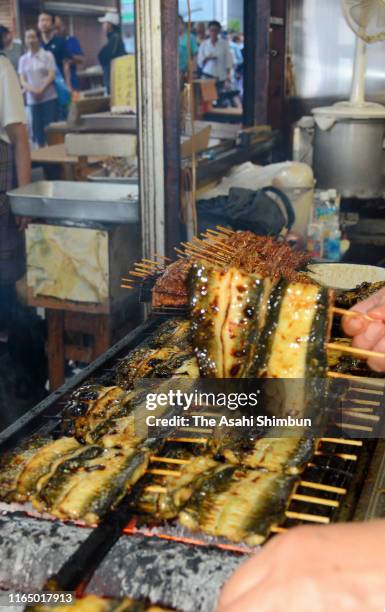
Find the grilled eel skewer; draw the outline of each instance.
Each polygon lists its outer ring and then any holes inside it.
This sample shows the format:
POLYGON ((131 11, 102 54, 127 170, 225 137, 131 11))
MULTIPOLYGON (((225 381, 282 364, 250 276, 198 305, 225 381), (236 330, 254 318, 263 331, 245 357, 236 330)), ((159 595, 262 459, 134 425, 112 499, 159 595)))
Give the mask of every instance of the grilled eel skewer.
POLYGON ((93 595, 88 595, 82 598, 76 599, 72 604, 56 605, 39 605, 26 608, 26 612, 171 612, 171 610, 154 605, 148 604, 129 598, 125 598, 118 600, 103 598, 93 595))
POLYGON ((146 393, 143 381, 138 379, 174 377, 192 379, 199 377, 199 369, 191 347, 189 321, 184 320, 166 321, 148 342, 134 351, 119 365, 117 379, 122 384, 109 387, 89 385, 76 391, 64 410, 63 421, 64 432, 69 435, 73 435, 81 442, 102 444, 109 448, 113 446, 119 446, 124 442, 134 446, 144 438, 133 434, 134 422, 140 417, 146 393), (123 435, 122 442, 117 438, 123 435))
MULTIPOLYGON (((148 465, 150 451, 146 449, 136 449, 128 447, 124 449, 105 449, 100 446, 79 444, 76 439, 64 437, 40 446, 36 451, 36 442, 33 443, 33 454, 26 459, 25 452, 20 457, 23 461, 22 468, 14 480, 13 489, 1 490, 1 499, 8 501, 29 502, 41 512, 47 512, 62 519, 82 520, 87 524, 96 524, 110 508, 115 506, 146 471, 148 465)), ((14 476, 15 455, 9 458, 9 473, 14 476)), ((4 460, 2 476, 7 477, 7 465, 4 460)))
POLYGON ((277 524, 283 519, 290 495, 296 481, 296 477, 274 472, 268 472, 264 470, 249 470, 224 464, 212 469, 211 473, 194 492, 184 508, 179 514, 179 522, 188 529, 194 531, 200 530, 212 536, 223 537, 235 542, 244 542, 251 546, 261 544, 270 533, 272 527, 277 524))
POLYGON ((324 344, 330 332, 331 295, 329 290, 310 282, 295 282, 281 281, 276 283, 251 274, 246 274, 234 268, 220 270, 196 263, 192 269, 190 279, 190 295, 193 343, 202 376, 220 378, 248 377, 291 378, 323 377, 328 369, 324 344))

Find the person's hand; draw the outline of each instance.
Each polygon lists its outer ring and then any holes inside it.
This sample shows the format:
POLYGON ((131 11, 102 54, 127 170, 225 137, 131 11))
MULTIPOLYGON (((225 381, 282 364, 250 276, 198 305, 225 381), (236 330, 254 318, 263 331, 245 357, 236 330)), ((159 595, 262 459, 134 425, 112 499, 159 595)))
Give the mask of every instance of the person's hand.
POLYGON ((294 528, 283 534, 276 536, 264 546, 261 552, 252 557, 237 570, 224 587, 220 597, 217 612, 310 612, 329 612, 334 609, 340 612, 383 612, 385 608, 385 556, 382 551, 385 538, 385 521, 373 521, 366 523, 360 523, 294 528))
POLYGON ((32 219, 28 217, 24 217, 16 216, 15 219, 18 229, 21 232, 25 230, 28 226, 32 219))
POLYGON ((40 88, 35 88, 32 93, 33 93, 34 96, 38 99, 42 96, 43 90, 40 88))
MULTIPOLYGON (((343 330, 349 336, 353 338, 352 346, 359 348, 385 353, 385 286, 368 299, 361 302, 355 305, 352 310, 367 314, 373 321, 360 317, 344 317, 342 321, 343 330)), ((377 358, 369 358, 368 363, 369 367, 375 371, 380 372, 385 372, 385 359, 377 358)))

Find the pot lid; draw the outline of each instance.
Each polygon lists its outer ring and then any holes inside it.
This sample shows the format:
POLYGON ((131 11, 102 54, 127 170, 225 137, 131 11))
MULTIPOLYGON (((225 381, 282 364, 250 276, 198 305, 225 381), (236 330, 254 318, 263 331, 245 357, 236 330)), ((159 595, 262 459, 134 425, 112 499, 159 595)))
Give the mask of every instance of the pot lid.
POLYGON ((385 119, 385 106, 376 103, 368 102, 358 105, 353 105, 350 101, 339 102, 331 106, 312 109, 313 114, 316 122, 319 127, 324 130, 330 129, 336 121, 346 119, 359 119, 363 120, 380 119, 385 119))

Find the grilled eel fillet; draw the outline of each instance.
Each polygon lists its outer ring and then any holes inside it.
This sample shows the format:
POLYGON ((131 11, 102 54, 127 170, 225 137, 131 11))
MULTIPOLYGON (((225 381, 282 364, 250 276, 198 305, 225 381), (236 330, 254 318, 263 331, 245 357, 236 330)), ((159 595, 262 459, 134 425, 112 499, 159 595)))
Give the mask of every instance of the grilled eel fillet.
MULTIPOLYGON (((66 407, 64 413, 64 430, 67 434, 74 435, 79 441, 93 444, 97 442, 103 444, 106 435, 106 447, 115 446, 115 439, 111 440, 108 435, 114 436, 125 431, 124 442, 131 446, 140 442, 143 438, 134 435, 133 428, 134 421, 138 419, 139 412, 144 410, 143 403, 146 395, 142 390, 144 385, 137 379, 136 384, 129 389, 130 385, 105 387, 97 386, 88 386, 77 391, 66 407)), ((126 360, 124 367, 128 367, 129 362, 136 372, 131 372, 130 382, 136 377, 165 378, 177 377, 186 378, 199 378, 199 369, 196 359, 193 354, 189 338, 189 320, 168 321, 148 342, 146 346, 140 347, 126 360), (175 343, 171 346, 161 344, 171 339, 175 343)))
POLYGON ((234 268, 227 270, 216 269, 202 264, 192 265, 190 276, 190 297, 193 339, 193 344, 202 376, 218 378, 236 378, 246 376, 249 362, 253 360, 253 354, 258 344, 258 336, 265 319, 267 302, 272 283, 269 279, 263 279, 256 275, 248 274, 234 268))
MULTIPOLYGON (((139 483, 137 492, 132 501, 133 507, 137 510, 145 512, 154 516, 160 519, 170 519, 174 518, 178 515, 178 511, 185 505, 197 487, 201 486, 204 480, 210 473, 213 468, 220 465, 212 456, 206 454, 201 456, 196 456, 191 453, 186 453, 182 448, 180 451, 172 454, 175 458, 182 457, 190 462, 178 468, 180 475, 176 476, 147 476, 139 483), (160 486, 159 493, 153 487, 160 486), (147 490, 150 484, 152 489, 147 490)), ((161 457, 170 456, 163 452, 161 457)))
POLYGON ((268 472, 264 470, 248 470, 224 464, 213 469, 200 487, 196 489, 185 507, 179 514, 179 522, 185 527, 193 531, 200 530, 210 535, 218 537, 225 537, 231 541, 238 542, 242 541, 251 546, 259 545, 268 537, 272 526, 276 525, 284 518, 284 514, 291 492, 296 481, 296 477, 278 473, 268 472))
POLYGON ((269 299, 268 312, 265 325, 260 337, 260 344, 257 358, 251 372, 261 377, 274 378, 299 378, 297 379, 324 377, 327 371, 327 354, 324 346, 330 334, 331 324, 331 301, 332 295, 329 290, 312 283, 290 283, 282 280, 273 290, 269 299))
POLYGON ((248 450, 238 449, 232 449, 230 445, 222 451, 223 456, 227 462, 249 468, 262 468, 266 469, 270 472, 279 472, 291 475, 300 474, 314 455, 315 445, 314 439, 303 437, 286 437, 274 438, 275 437, 263 437, 256 440, 248 450))
POLYGON ((46 511, 62 519, 82 519, 88 524, 94 524, 104 515, 107 510, 118 503, 131 487, 146 471, 149 459, 149 450, 135 449, 131 448, 107 450, 99 446, 81 446, 75 438, 61 438, 38 447, 35 441, 28 449, 28 455, 25 461, 25 453, 21 455, 23 462, 21 470, 15 471, 15 458, 21 456, 16 453, 9 457, 9 467, 4 462, 2 474, 9 482, 4 498, 8 501, 30 502, 41 512, 46 511), (11 486, 11 476, 14 480, 11 486))
POLYGON ((61 519, 83 520, 86 524, 95 525, 108 510, 117 505, 130 489, 145 472, 147 468, 149 459, 149 451, 127 448, 123 451, 119 449, 107 450, 97 446, 84 446, 72 456, 68 457, 57 466, 55 470, 38 481, 35 494, 31 498, 32 504, 40 511, 46 511, 61 519))
POLYGON ((202 376, 222 378, 233 377, 301 378, 325 376, 327 368, 326 352, 323 344, 330 333, 331 320, 330 307, 331 294, 328 290, 310 282, 295 282, 281 281, 275 285, 269 280, 246 274, 235 269, 220 270, 197 263, 190 272, 193 344, 202 376))
POLYGON ((95 595, 88 595, 80 599, 77 599, 70 604, 53 606, 44 605, 27 607, 26 612, 102 612, 170 612, 172 611, 161 607, 142 602, 129 598, 125 598, 118 600, 99 597, 95 595))
POLYGON ((16 492, 18 480, 26 465, 39 449, 49 442, 49 438, 41 437, 37 437, 29 440, 11 452, 6 454, 1 458, 0 465, 0 500, 5 502, 14 500, 16 492))
MULTIPOLYGON (((88 424, 82 437, 84 441, 91 444, 96 443, 100 444, 106 448, 132 446, 136 446, 148 437, 147 418, 149 414, 146 405, 149 388, 144 382, 140 385, 138 384, 132 392, 128 410, 124 405, 109 414, 107 418, 102 418, 88 424)), ((188 368, 188 360, 181 367, 175 370, 174 374, 170 379, 163 381, 156 386, 157 394, 163 394, 174 388, 176 384, 181 391, 191 392, 193 384, 188 377, 183 377, 182 373, 188 368)), ((158 406, 153 415, 159 417, 172 413, 174 408, 168 406, 158 406)), ((159 444, 162 438, 159 436, 159 444)))
POLYGON ((191 347, 190 338, 190 321, 181 319, 167 320, 147 341, 129 354, 120 364, 117 369, 116 380, 118 385, 124 388, 131 388, 136 379, 145 377, 151 375, 155 368, 177 354, 182 350, 186 350, 191 347))
MULTIPOLYGON (((148 414, 146 407, 146 399, 149 388, 143 383, 138 382, 132 391, 124 391, 118 387, 109 388, 93 405, 89 407, 85 415, 76 418, 72 427, 75 437, 81 442, 91 444, 97 443, 109 448, 126 444, 134 446, 144 440, 147 435, 147 429, 145 421, 148 414)), ((178 379, 178 386, 182 388, 183 380, 187 385, 190 378, 194 379, 199 375, 196 359, 190 355, 180 355, 172 362, 173 374, 169 380, 161 383, 155 390, 159 393, 166 391, 170 388, 171 380, 178 379)))
POLYGON ((58 463, 75 452, 82 447, 75 438, 69 438, 65 437, 50 441, 34 451, 15 480, 15 490, 12 499, 19 502, 24 502, 35 492, 38 481, 53 469, 54 469, 58 463))

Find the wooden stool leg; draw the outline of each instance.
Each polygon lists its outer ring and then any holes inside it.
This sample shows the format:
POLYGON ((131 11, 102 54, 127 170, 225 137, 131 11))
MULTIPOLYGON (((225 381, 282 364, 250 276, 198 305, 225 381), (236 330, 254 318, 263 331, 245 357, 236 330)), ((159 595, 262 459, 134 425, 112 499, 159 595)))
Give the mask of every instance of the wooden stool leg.
POLYGON ((111 327, 112 323, 111 321, 112 317, 105 315, 97 315, 97 323, 98 329, 94 336, 94 342, 93 359, 95 359, 109 348, 111 347, 111 327))
POLYGON ((48 339, 48 361, 49 383, 50 391, 52 392, 64 383, 65 379, 64 337, 64 314, 62 310, 47 309, 48 339))

